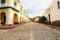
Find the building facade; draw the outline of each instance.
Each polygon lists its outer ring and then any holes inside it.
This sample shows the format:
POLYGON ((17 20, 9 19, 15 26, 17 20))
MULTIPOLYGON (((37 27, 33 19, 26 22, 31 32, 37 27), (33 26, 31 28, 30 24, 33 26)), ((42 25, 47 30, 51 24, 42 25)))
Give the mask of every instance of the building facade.
MULTIPOLYGON (((20 0, 0 0, 0 25, 3 24, 7 25, 14 24, 18 24, 22 22, 22 20, 25 20, 21 18, 26 18, 24 19, 28 22, 29 21, 28 17, 26 17, 22 14, 20 13, 22 13, 21 9, 22 11, 21 3, 20 5, 20 0)), ((28 15, 27 13, 26 15, 28 15)))
POLYGON ((37 16, 33 18, 34 22, 39 22, 40 16, 37 16))
POLYGON ((24 15, 20 17, 23 19, 21 22, 28 22, 28 20, 31 21, 28 19, 27 18, 29 17, 27 11, 22 7, 24 6, 20 5, 21 9, 21 14, 24 15), (24 17, 23 18, 23 16, 24 16, 24 17))
POLYGON ((53 0, 53 1, 46 11, 43 15, 44 16, 49 20, 47 21, 56 22, 60 22, 60 0, 53 0))
POLYGON ((52 18, 52 14, 53 10, 52 11, 52 6, 51 4, 45 12, 44 11, 43 17, 44 15, 47 19, 48 22, 49 20, 49 22, 53 20, 52 18))

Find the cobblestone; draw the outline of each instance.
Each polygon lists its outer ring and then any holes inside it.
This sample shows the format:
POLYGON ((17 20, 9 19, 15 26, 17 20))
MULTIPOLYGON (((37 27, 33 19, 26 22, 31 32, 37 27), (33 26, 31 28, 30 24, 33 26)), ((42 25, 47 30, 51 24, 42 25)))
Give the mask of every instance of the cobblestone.
POLYGON ((1 29, 0 30, 0 40, 60 40, 60 33, 58 32, 57 34, 57 31, 47 26, 47 25, 36 23, 30 22, 32 23, 28 23, 21 26, 17 27, 13 29, 5 29, 7 30, 3 29, 5 30, 1 29))

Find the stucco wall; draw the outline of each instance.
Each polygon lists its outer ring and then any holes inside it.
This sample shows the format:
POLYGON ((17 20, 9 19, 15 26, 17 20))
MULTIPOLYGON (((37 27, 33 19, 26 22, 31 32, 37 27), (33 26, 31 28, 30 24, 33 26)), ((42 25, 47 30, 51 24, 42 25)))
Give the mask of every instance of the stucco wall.
POLYGON ((50 15, 51 22, 55 21, 60 20, 60 9, 58 9, 58 1, 60 1, 60 0, 53 0, 52 4, 51 4, 43 15, 44 16, 49 20, 48 15, 49 13, 50 15))

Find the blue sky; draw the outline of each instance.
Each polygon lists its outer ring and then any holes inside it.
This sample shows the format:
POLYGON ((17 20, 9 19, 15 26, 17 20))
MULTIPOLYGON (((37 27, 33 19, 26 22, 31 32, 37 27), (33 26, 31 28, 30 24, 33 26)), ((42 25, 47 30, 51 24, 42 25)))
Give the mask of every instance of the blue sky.
POLYGON ((27 11, 29 15, 29 17, 42 16, 42 15, 46 10, 50 4, 51 4, 52 0, 20 0, 20 1, 22 5, 27 11))

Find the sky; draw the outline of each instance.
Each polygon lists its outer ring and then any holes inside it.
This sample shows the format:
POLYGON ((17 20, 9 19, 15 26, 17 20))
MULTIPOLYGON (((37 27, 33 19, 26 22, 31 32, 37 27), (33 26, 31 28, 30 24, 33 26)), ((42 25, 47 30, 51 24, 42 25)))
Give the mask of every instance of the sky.
POLYGON ((52 0, 20 0, 20 2, 21 4, 28 13, 29 14, 29 18, 32 18, 36 16, 42 16, 43 14, 51 3, 52 3, 52 0))

